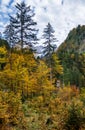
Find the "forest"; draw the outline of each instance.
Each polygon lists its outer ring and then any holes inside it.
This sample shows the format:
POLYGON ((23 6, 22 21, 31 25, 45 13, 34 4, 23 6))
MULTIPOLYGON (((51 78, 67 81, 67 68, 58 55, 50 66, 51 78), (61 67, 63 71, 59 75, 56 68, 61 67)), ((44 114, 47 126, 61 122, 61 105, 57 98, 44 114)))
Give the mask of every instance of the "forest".
POLYGON ((71 30, 68 35, 65 41, 57 48, 57 39, 54 34, 55 31, 51 24, 52 23, 47 23, 46 27, 43 29, 43 33, 42 37, 43 41, 41 50, 41 56, 36 56, 38 55, 38 51, 36 47, 39 44, 40 40, 37 35, 38 35, 39 29, 36 29, 36 23, 33 18, 35 14, 34 10, 31 9, 31 6, 27 6, 24 2, 20 3, 17 3, 15 7, 17 12, 14 17, 9 15, 9 24, 5 28, 4 34, 4 38, 0 35, 0 130, 59 130, 85 130, 85 25, 82 26, 78 25, 78 27, 71 30))

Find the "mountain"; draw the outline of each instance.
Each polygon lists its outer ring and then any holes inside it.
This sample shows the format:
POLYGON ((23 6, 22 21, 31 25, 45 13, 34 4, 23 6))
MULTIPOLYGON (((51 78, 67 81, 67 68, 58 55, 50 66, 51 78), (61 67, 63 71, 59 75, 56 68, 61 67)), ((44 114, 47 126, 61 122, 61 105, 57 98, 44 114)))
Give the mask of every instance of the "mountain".
POLYGON ((66 86, 69 82, 71 84, 69 85, 74 85, 78 87, 82 87, 85 86, 85 25, 81 26, 80 25, 76 28, 75 28, 69 32, 69 33, 66 39, 59 47, 57 51, 58 56, 61 61, 61 63, 64 69, 63 76, 62 75, 61 79, 65 84, 66 86))
POLYGON ((85 52, 85 25, 82 26, 78 25, 78 27, 71 30, 68 35, 65 41, 59 46, 58 51, 59 53, 59 51, 70 52, 68 51, 73 52, 75 52, 73 51, 80 53, 85 52))

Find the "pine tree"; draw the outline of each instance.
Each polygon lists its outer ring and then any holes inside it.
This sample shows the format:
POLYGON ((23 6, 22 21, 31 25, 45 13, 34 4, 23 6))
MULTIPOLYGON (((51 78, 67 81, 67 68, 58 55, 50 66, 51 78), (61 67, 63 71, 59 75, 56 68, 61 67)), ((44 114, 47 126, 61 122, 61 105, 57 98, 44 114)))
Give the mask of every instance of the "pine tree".
POLYGON ((45 27, 47 28, 44 28, 43 34, 44 32, 43 37, 45 39, 46 39, 44 43, 43 42, 44 45, 43 50, 44 48, 43 52, 44 56, 48 57, 52 56, 51 55, 54 51, 56 47, 57 46, 53 43, 57 40, 56 39, 54 36, 54 32, 55 32, 53 28, 49 22, 47 26, 45 27))
POLYGON ((55 32, 53 28, 49 22, 47 26, 45 27, 47 28, 44 28, 43 34, 44 32, 43 37, 45 40, 45 42, 43 44, 44 48, 43 46, 43 54, 46 58, 47 63, 50 68, 50 79, 52 83, 52 71, 51 58, 52 54, 54 51, 56 47, 57 46, 53 43, 57 40, 56 39, 54 36, 54 32, 55 32))
POLYGON ((11 21, 10 22, 6 27, 4 32, 6 40, 7 40, 11 48, 12 47, 15 45, 16 41, 17 41, 15 32, 11 21))
POLYGON ((18 44, 19 42, 21 46, 21 50, 23 50, 23 46, 26 45, 27 45, 31 48, 32 48, 34 43, 35 43, 37 39, 37 35, 36 37, 38 30, 37 30, 33 27, 38 24, 35 22, 34 22, 33 18, 35 14, 34 13, 34 12, 31 8, 30 6, 25 6, 27 5, 23 2, 20 4, 17 3, 15 7, 16 7, 17 10, 16 17, 14 17, 10 16, 10 18, 16 33, 18 38, 18 44))
POLYGON ((0 40, 2 37, 2 35, 0 31, 0 40))

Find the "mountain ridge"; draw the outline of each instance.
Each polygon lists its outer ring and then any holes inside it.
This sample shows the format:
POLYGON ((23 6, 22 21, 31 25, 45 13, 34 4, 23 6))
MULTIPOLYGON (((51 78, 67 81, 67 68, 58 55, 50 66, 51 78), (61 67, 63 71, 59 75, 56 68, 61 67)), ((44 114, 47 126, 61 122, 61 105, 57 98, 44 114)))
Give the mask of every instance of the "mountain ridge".
POLYGON ((81 53, 85 52, 85 25, 82 26, 78 25, 77 28, 73 28, 69 33, 65 41, 59 46, 58 51, 68 51, 75 52, 73 51, 77 52, 76 51, 80 53, 81 53))

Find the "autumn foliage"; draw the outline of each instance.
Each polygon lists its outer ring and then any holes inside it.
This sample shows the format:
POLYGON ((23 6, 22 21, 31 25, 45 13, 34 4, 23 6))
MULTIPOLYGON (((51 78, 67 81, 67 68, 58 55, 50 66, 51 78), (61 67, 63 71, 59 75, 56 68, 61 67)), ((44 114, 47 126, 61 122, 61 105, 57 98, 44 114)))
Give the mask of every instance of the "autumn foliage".
POLYGON ((57 56, 54 53, 53 56, 52 62, 53 66, 52 70, 53 76, 53 83, 50 82, 50 69, 46 64, 46 62, 42 59, 35 59, 35 58, 32 51, 30 50, 24 50, 23 53, 19 50, 14 50, 10 53, 5 47, 1 47, 0 50, 0 66, 1 64, 0 73, 0 130, 44 130, 42 129, 49 130, 84 130, 85 128, 85 91, 83 88, 81 91, 75 86, 71 86, 69 85, 65 87, 61 82, 61 86, 57 88, 55 84, 56 79, 58 79, 57 75, 62 75, 63 73, 63 69, 57 56))

